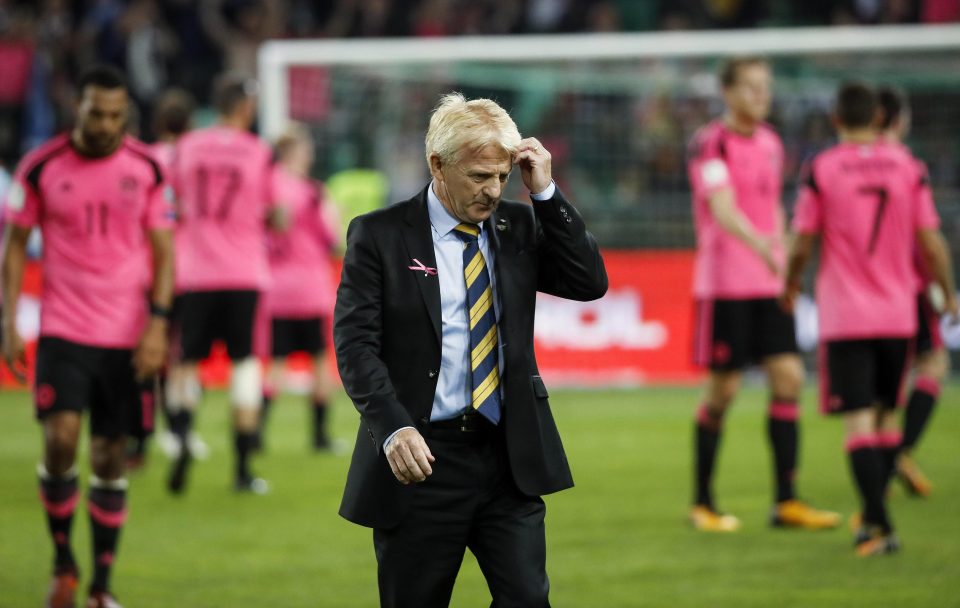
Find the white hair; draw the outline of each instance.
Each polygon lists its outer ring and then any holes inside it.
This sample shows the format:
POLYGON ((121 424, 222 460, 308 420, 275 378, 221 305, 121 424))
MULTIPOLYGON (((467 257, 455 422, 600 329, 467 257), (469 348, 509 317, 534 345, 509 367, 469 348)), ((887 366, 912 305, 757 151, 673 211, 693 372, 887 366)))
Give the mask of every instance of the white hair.
POLYGON ((444 94, 431 117, 425 140, 425 150, 428 164, 432 155, 436 154, 444 163, 455 162, 463 150, 477 150, 488 145, 495 145, 512 155, 520 144, 521 136, 514 121, 502 107, 490 99, 480 99, 468 100, 459 92, 444 94))

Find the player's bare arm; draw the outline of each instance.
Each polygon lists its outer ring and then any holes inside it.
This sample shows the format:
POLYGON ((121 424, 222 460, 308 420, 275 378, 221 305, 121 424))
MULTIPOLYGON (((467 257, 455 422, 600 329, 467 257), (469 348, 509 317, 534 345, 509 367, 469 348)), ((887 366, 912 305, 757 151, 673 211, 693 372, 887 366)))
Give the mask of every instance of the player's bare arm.
POLYGON ((803 233, 793 236, 787 263, 787 273, 784 291, 780 299, 781 306, 786 310, 791 312, 794 308, 796 299, 801 291, 801 283, 804 270, 814 250, 816 239, 816 234, 803 233))
POLYGON ((731 188, 724 188, 710 195, 708 200, 711 213, 722 228, 727 232, 742 242, 761 257, 770 271, 775 274, 780 274, 780 269, 773 255, 773 246, 778 239, 774 237, 765 237, 760 235, 750 221, 737 209, 734 193, 731 188))
POLYGON ((22 383, 26 381, 27 364, 24 343, 16 328, 17 309, 26 259, 26 251, 31 229, 9 224, 5 230, 2 272, 3 300, 2 335, 3 339, 3 355, 5 363, 17 380, 22 383))
POLYGON ((936 281, 944 292, 944 310, 953 317, 954 322, 960 322, 960 310, 957 299, 949 247, 941 232, 936 229, 919 229, 916 237, 928 265, 936 281))
POLYGON ((144 379, 153 375, 161 368, 166 360, 168 347, 167 328, 169 312, 173 295, 174 256, 172 232, 168 230, 151 230, 149 235, 153 261, 153 283, 151 291, 151 311, 150 320, 142 336, 134 353, 134 365, 139 379, 144 379))

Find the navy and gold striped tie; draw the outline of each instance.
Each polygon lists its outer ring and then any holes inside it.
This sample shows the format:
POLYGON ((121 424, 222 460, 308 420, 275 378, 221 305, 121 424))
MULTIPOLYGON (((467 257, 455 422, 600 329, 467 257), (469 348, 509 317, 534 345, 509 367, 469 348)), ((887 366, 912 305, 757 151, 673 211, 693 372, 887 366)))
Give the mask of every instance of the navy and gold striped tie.
POLYGON ((500 381, 498 359, 498 338, 491 283, 486 264, 479 247, 479 228, 474 224, 462 223, 455 227, 454 232, 464 242, 463 257, 464 273, 467 295, 466 302, 470 332, 470 355, 472 390, 472 407, 495 425, 499 422, 501 415, 500 381))

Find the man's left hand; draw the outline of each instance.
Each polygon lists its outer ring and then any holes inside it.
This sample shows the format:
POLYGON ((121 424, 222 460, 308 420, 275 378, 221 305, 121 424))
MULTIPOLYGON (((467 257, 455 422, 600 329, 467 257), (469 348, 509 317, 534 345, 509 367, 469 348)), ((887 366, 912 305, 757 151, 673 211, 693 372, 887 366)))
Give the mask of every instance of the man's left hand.
POLYGON ((162 367, 166 360, 168 347, 167 332, 167 324, 165 320, 156 317, 152 317, 134 352, 133 363, 138 380, 144 380, 156 374, 162 367))
POLYGON ((524 184, 530 192, 535 194, 540 193, 547 189, 553 181, 551 171, 551 155, 536 138, 526 138, 521 141, 514 156, 513 163, 519 166, 524 184))

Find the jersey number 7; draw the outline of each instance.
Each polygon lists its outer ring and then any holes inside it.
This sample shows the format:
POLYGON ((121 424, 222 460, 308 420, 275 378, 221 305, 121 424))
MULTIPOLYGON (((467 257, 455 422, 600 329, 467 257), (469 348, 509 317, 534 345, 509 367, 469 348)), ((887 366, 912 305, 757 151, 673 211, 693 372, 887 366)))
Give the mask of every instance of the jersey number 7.
POLYGON ((877 207, 873 223, 868 249, 868 254, 873 255, 879 234, 880 227, 888 200, 888 193, 885 187, 879 186, 864 186, 859 189, 859 194, 877 197, 877 207))

